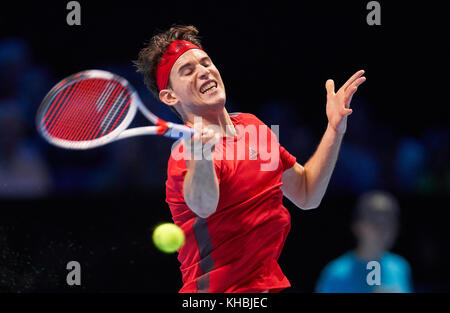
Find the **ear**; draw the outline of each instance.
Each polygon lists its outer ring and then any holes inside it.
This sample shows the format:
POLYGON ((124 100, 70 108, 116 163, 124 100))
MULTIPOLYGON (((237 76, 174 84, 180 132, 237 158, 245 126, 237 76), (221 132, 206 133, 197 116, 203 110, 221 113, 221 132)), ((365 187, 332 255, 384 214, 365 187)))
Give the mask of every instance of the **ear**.
POLYGON ((159 92, 159 97, 162 102, 170 106, 173 106, 179 103, 179 101, 176 95, 173 90, 169 89, 164 89, 159 92))

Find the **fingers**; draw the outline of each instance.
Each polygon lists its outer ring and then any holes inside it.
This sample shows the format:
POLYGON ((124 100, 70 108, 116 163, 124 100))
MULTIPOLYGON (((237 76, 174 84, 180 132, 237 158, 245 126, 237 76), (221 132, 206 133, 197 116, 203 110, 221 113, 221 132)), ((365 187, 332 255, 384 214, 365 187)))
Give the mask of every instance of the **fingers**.
POLYGON ((345 94, 345 106, 348 108, 350 105, 350 103, 354 94, 358 88, 366 79, 365 77, 361 77, 357 79, 346 89, 345 94))
POLYGON ((345 95, 344 101, 346 105, 346 107, 349 107, 351 101, 353 96, 357 89, 357 87, 355 86, 351 86, 346 90, 345 95))
MULTIPOLYGON (((344 91, 358 79, 362 77, 361 76, 366 72, 363 70, 359 70, 349 79, 347 81, 342 87, 344 91)), ((361 83, 364 81, 360 82, 361 83)))
POLYGON ((202 145, 208 142, 216 144, 219 138, 220 140, 220 133, 216 132, 213 128, 207 126, 203 128, 202 129, 198 128, 195 134, 192 136, 190 141, 195 142, 201 142, 202 145))
POLYGON ((366 81, 366 77, 362 76, 364 77, 360 77, 353 82, 350 86, 351 87, 353 86, 357 88, 360 85, 364 82, 366 81))
POLYGON ((212 125, 203 127, 199 124, 194 124, 195 133, 190 139, 186 141, 186 147, 189 158, 194 158, 194 160, 200 160, 204 159, 208 160, 212 160, 212 153, 215 147, 219 142, 221 138, 221 134, 220 129, 213 127, 216 125, 212 125))
POLYGON ((335 89, 334 81, 331 79, 329 79, 326 81, 326 85, 325 85, 327 92, 328 95, 333 95, 335 90, 334 87, 335 89))
MULTIPOLYGON (((351 92, 346 96, 350 98, 351 98, 356 90, 352 87, 357 87, 366 81, 366 77, 362 76, 365 72, 364 70, 359 70, 343 85, 339 91, 344 90, 345 93, 351 92)), ((335 90, 334 80, 329 79, 326 83, 326 87, 327 93, 328 95, 333 94, 334 94, 335 90)))
POLYGON ((208 127, 203 128, 201 135, 202 144, 208 143, 214 145, 217 143, 220 138, 220 133, 217 132, 213 129, 207 126, 208 127))

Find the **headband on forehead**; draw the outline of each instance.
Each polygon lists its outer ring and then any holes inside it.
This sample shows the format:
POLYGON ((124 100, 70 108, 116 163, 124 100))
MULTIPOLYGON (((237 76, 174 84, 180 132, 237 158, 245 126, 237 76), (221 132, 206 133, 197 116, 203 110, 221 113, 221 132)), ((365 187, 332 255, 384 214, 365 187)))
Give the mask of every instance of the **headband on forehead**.
POLYGON ((202 50, 201 48, 188 41, 182 40, 177 40, 172 42, 164 52, 156 68, 156 83, 159 91, 167 88, 170 72, 173 66, 176 61, 182 54, 188 50, 193 49, 198 49, 202 50))

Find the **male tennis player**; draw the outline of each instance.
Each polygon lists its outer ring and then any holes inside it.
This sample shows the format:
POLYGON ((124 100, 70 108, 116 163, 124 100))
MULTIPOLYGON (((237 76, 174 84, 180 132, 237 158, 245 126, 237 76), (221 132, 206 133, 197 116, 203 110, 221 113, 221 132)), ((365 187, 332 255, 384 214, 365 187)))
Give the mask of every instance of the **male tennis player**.
POLYGON ((190 26, 176 26, 154 36, 140 53, 136 64, 139 72, 143 72, 146 85, 162 102, 170 106, 187 125, 199 130, 193 137, 191 142, 180 142, 178 148, 185 148, 189 155, 196 153, 195 143, 207 143, 211 149, 202 149, 205 157, 184 159, 169 157, 166 187, 166 200, 170 208, 174 222, 185 231, 186 241, 178 254, 183 283, 180 292, 278 292, 291 286, 277 262, 290 228, 290 215, 282 204, 283 194, 301 209, 310 209, 318 207, 325 192, 337 159, 339 147, 346 129, 347 117, 351 114, 350 101, 358 86, 365 81, 364 71, 358 71, 335 93, 333 80, 326 81, 327 97, 326 113, 328 118, 327 129, 315 153, 304 166, 297 163, 295 158, 280 145, 275 134, 254 115, 245 113, 229 114, 225 108, 226 98, 225 88, 219 72, 209 56, 202 48, 196 27, 190 26), (271 160, 264 160, 260 155, 276 143, 276 167, 263 171, 261 166, 271 160), (245 130, 252 127, 259 129, 257 136, 268 135, 265 140, 247 142, 245 130), (243 145, 248 152, 243 159, 237 157, 229 158, 217 157, 224 151, 238 151, 243 145), (201 123, 194 123, 196 118, 201 117, 201 123), (212 157, 206 156, 212 152, 212 157))

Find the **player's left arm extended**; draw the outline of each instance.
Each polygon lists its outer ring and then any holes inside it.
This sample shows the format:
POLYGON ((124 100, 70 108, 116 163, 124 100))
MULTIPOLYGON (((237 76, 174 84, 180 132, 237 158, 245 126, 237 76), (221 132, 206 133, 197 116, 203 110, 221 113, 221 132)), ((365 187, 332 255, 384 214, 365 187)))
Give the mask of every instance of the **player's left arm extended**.
POLYGON ((346 130, 347 118, 352 112, 350 105, 351 100, 359 85, 363 83, 366 79, 363 75, 365 71, 361 70, 355 73, 335 94, 334 87, 334 81, 330 79, 326 82, 327 97, 326 112, 328 120, 327 128, 322 138, 320 143, 312 157, 303 166, 297 163, 291 168, 284 172, 282 178, 283 186, 281 187, 283 194, 297 206, 303 209, 312 209, 318 207, 325 193, 337 160, 340 146, 346 130))

